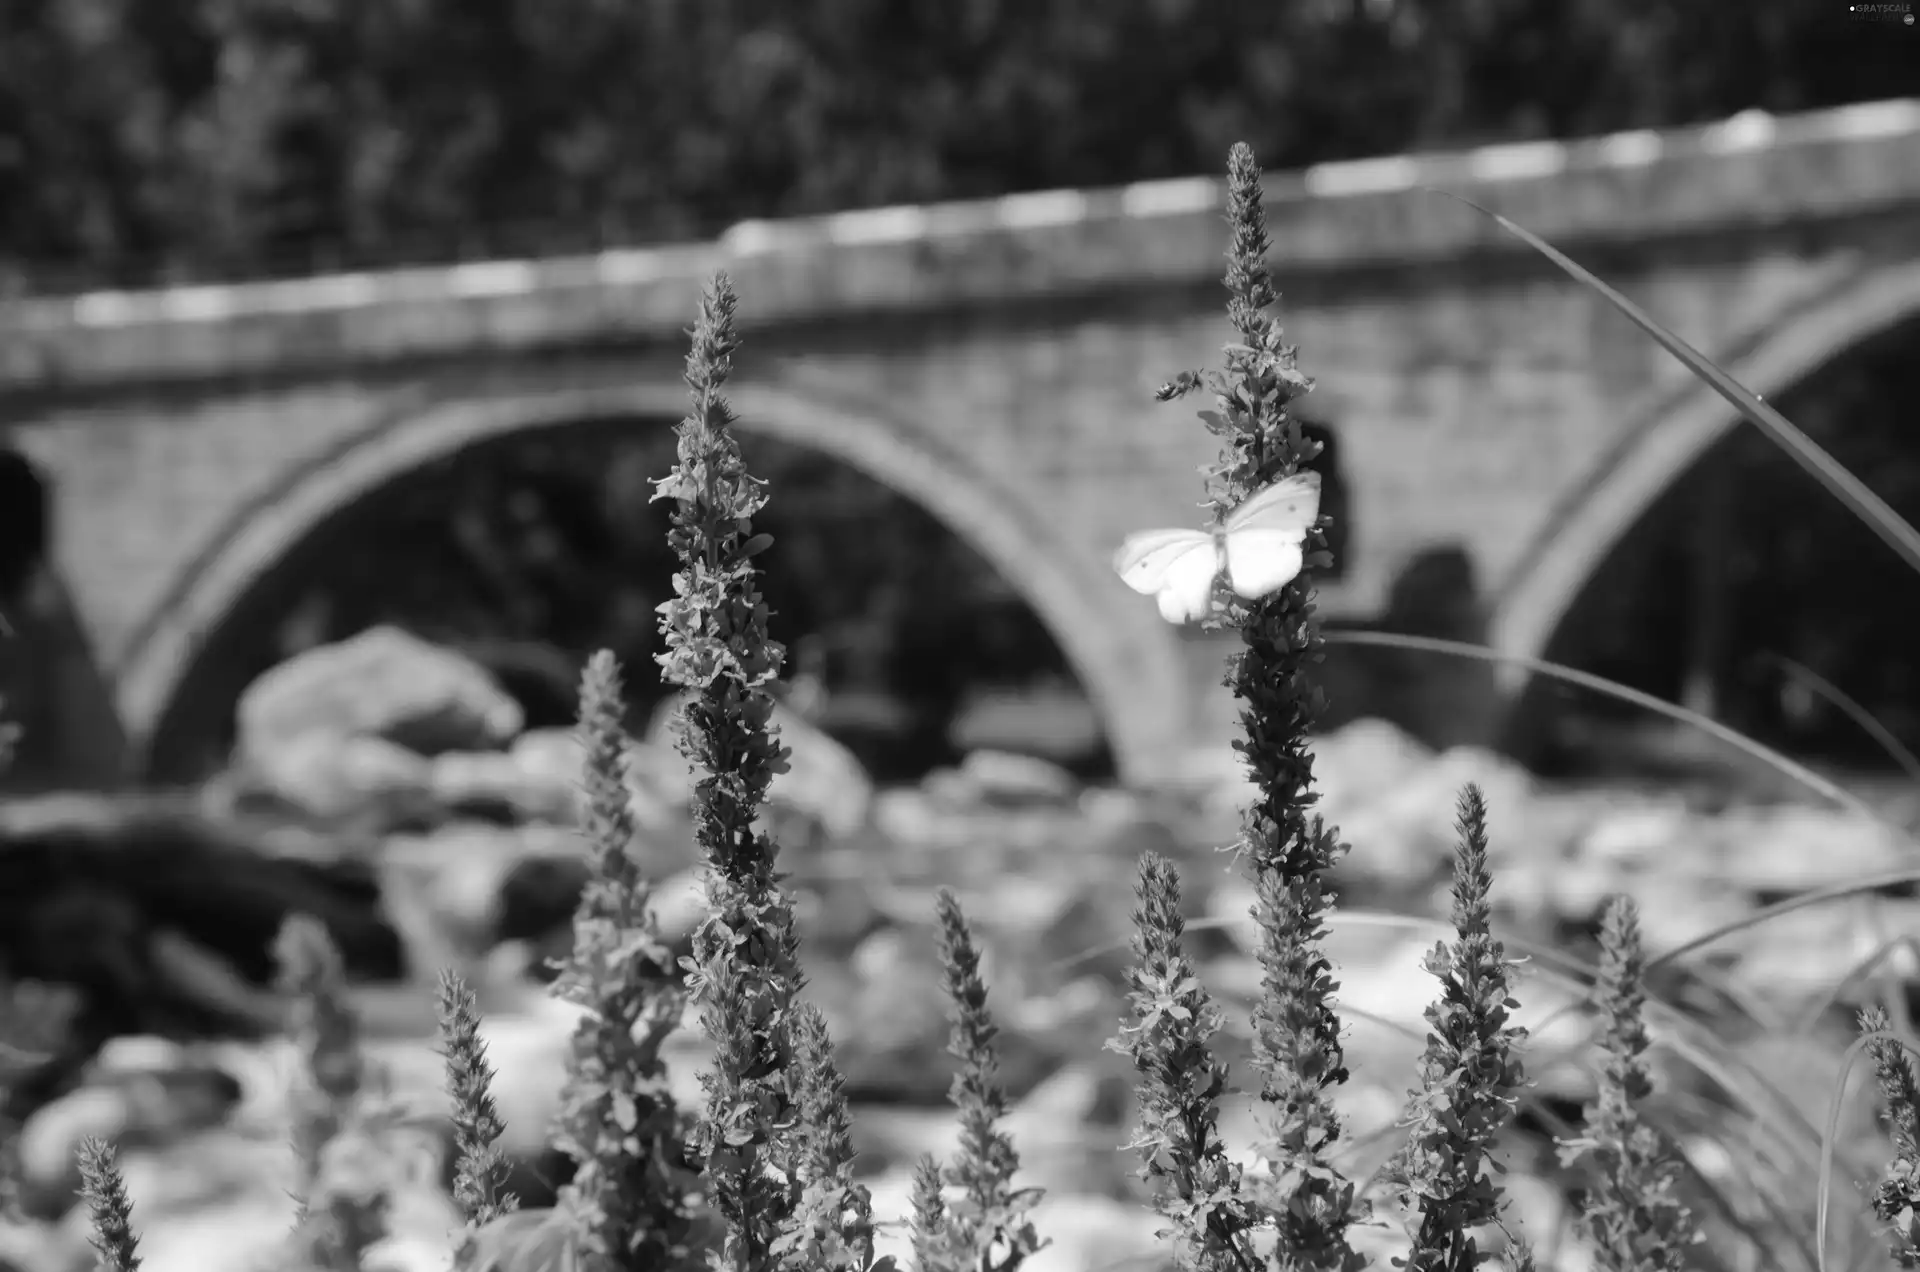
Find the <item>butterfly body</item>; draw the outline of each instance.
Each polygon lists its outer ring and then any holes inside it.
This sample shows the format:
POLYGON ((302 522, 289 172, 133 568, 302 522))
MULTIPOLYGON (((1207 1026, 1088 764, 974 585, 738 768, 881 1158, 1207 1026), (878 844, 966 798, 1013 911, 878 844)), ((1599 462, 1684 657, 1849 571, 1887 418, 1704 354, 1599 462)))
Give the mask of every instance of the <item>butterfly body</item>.
POLYGON ((1276 482, 1243 501, 1221 523, 1207 530, 1167 529, 1143 531, 1127 537, 1113 560, 1116 572, 1132 590, 1155 596, 1161 616, 1174 624, 1192 622, 1210 611, 1215 579, 1224 571, 1229 587, 1244 600, 1257 600, 1273 593, 1295 578, 1304 566, 1305 538, 1319 517, 1320 475, 1305 471, 1276 482))

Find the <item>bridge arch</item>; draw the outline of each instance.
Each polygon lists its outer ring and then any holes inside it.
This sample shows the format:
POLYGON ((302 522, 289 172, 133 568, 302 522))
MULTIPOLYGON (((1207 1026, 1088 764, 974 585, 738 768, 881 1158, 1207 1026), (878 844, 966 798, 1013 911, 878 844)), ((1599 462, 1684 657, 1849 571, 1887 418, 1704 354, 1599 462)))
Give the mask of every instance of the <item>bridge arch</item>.
MULTIPOLYGON (((1110 577, 1104 560, 1090 561, 1055 534, 1038 509, 981 471, 961 453, 881 419, 786 391, 744 385, 728 391, 743 433, 762 435, 833 457, 922 506, 983 556, 1034 610, 1061 648, 1100 717, 1122 781, 1147 781, 1185 735, 1190 693, 1176 638, 1155 613, 1110 577)), ((293 549, 363 498, 438 460, 490 439, 610 417, 677 419, 686 412, 685 388, 675 381, 446 399, 369 429, 344 447, 303 466, 268 496, 234 515, 213 549, 202 556, 135 640, 119 670, 118 701, 140 772, 145 770, 155 731, 200 654, 203 640, 293 549)))
MULTIPOLYGON (((1584 587, 1612 550, 1664 492, 1729 431, 1745 422, 1716 392, 1689 376, 1686 384, 1657 403, 1531 551, 1497 599, 1490 625, 1490 644, 1503 653, 1540 659, 1584 587)), ((1920 313, 1920 262, 1872 266, 1762 329, 1719 364, 1741 384, 1770 401, 1859 345, 1920 313)), ((1511 703, 1531 678, 1526 670, 1503 663, 1500 681, 1511 703)))

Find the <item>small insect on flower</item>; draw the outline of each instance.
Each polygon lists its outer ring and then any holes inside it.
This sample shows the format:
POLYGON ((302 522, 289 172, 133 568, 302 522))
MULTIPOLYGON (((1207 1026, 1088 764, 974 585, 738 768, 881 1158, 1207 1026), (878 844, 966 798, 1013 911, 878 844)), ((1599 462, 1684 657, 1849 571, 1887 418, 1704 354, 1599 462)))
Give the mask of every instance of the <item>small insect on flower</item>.
POLYGON ((1161 529, 1130 534, 1114 557, 1114 566, 1123 581, 1136 592, 1156 595, 1160 614, 1171 623, 1190 623, 1210 611, 1215 579, 1224 568, 1230 588, 1244 600, 1259 600, 1294 580, 1303 567, 1306 535, 1318 519, 1322 479, 1317 472, 1304 471, 1281 480, 1250 496, 1211 530, 1161 529))

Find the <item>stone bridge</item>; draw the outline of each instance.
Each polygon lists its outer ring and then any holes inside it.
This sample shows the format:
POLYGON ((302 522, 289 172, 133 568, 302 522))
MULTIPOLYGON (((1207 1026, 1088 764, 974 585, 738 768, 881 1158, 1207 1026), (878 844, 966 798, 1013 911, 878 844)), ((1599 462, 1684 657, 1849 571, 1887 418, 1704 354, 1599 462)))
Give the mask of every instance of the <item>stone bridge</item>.
MULTIPOLYGON (((0 445, 29 457, 53 491, 53 569, 42 586, 68 618, 72 657, 50 674, 73 701, 95 694, 94 729, 68 749, 137 776, 209 634, 310 535, 369 493, 480 439, 618 418, 663 428, 684 412, 680 365, 699 286, 720 267, 737 280, 745 338, 732 397, 748 430, 828 453, 926 506, 1002 571, 1056 635, 1102 718, 1123 776, 1139 778, 1223 725, 1217 644, 1167 626, 1109 572, 1110 552, 1129 529, 1199 521, 1199 466, 1213 447, 1188 404, 1156 405, 1151 390, 1176 370, 1216 362, 1228 334, 1222 306, 1223 183, 1197 179, 738 225, 715 242, 216 286, 25 299, 0 310, 0 445)), ((1267 205, 1284 321, 1318 387, 1307 408, 1337 434, 1350 537, 1340 579, 1321 586, 1323 612, 1355 622, 1380 613, 1409 565, 1439 553, 1470 564, 1488 642, 1504 651, 1539 654, 1595 566, 1647 505, 1737 418, 1622 318, 1440 189, 1464 193, 1554 241, 1768 396, 1920 310, 1920 99, 1788 117, 1749 114, 1703 128, 1332 164, 1267 179, 1267 205)))

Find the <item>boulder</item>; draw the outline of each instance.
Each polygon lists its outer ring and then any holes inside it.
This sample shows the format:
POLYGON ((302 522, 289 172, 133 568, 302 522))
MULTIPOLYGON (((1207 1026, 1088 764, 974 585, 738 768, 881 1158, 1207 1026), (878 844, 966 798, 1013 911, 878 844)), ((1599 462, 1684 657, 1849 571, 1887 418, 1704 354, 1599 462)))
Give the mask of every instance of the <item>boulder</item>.
POLYGON ((1839 903, 1811 907, 1776 916, 1764 924, 1728 935, 1712 948, 1713 961, 1732 964, 1723 974, 1734 983, 1766 994, 1768 1000, 1796 1011, 1854 978, 1841 997, 1841 1002, 1863 1003, 1873 987, 1862 984, 1856 973, 1871 961, 1879 976, 1879 989, 1899 984, 1910 997, 1920 973, 1912 948, 1901 944, 1920 928, 1920 903, 1912 899, 1863 897, 1839 903))
POLYGON ((1912 846, 1888 826, 1847 811, 1801 804, 1782 804, 1729 810, 1715 819, 1706 849, 1715 868, 1727 884, 1772 899, 1902 868, 1912 862, 1912 846))
POLYGON ((548 928, 564 922, 559 909, 570 915, 586 870, 579 835, 571 829, 551 827, 506 827, 471 821, 451 823, 425 835, 394 836, 386 842, 379 865, 388 909, 404 927, 412 962, 462 960, 484 952, 500 939, 528 939, 545 933, 530 930, 552 917, 548 928), (572 901, 556 897, 554 886, 547 886, 539 898, 515 896, 521 907, 508 916, 509 931, 501 932, 503 896, 518 869, 540 883, 543 876, 564 875, 559 892, 572 883, 572 901))
MULTIPOLYGON (((542 729, 527 732, 515 740, 509 752, 520 791, 539 792, 537 797, 544 809, 563 810, 551 819, 576 823, 583 808, 584 749, 572 729, 542 729)), ((685 761, 670 749, 631 740, 627 748, 625 777, 629 795, 628 808, 639 828, 658 837, 680 833, 686 828, 677 810, 685 806, 691 786, 685 761)))
POLYGON ((246 764, 254 784, 299 812, 328 823, 354 822, 375 832, 435 818, 437 806, 429 761, 409 749, 377 736, 309 732, 255 744, 246 764))
POLYGON ((519 733, 524 724, 524 711, 476 662, 393 627, 377 626, 339 643, 312 648, 282 663, 255 680, 242 695, 238 708, 239 753, 247 758, 273 750, 290 738, 312 733, 379 737, 426 757, 453 750, 494 750, 519 733))
POLYGON ((971 691, 954 711, 945 735, 948 744, 956 750, 996 749, 1055 758, 1076 758, 1098 754, 1105 744, 1105 731, 1098 713, 1079 686, 1065 679, 971 691))
POLYGON ((942 768, 931 769, 921 780, 919 788, 941 815, 951 818, 954 813, 965 813, 977 808, 979 801, 979 791, 973 780, 955 768, 942 768))
POLYGON ((1336 821, 1349 811, 1388 796, 1408 780, 1429 768, 1435 756, 1433 750, 1394 724, 1377 718, 1363 718, 1313 739, 1315 788, 1320 792, 1322 811, 1336 821))
POLYGON ((83 1139, 94 1136, 112 1142, 122 1151, 166 1146, 223 1123, 242 1097, 238 1080, 216 1067, 197 1063, 177 1045, 147 1038, 146 1055, 128 1058, 129 1048, 109 1046, 83 1086, 34 1113, 23 1126, 18 1141, 23 1205, 29 1214, 58 1219, 76 1202, 80 1185, 77 1155, 83 1139))
POLYGON ((273 942, 288 915, 306 913, 324 923, 356 980, 397 979, 408 970, 399 936, 386 916, 375 875, 366 862, 283 860, 257 851, 240 828, 138 801, 101 798, 92 814, 67 818, 10 814, 0 826, 0 964, 21 981, 69 988, 75 1004, 54 1058, 8 1091, 21 1114, 61 1094, 102 1044, 118 1036, 149 1034, 181 1038, 259 1035, 280 1025, 278 1000, 269 988, 275 972, 273 942))
POLYGON ((1257 798, 1258 789, 1249 774, 1244 760, 1227 745, 1196 748, 1178 757, 1153 786, 1153 793, 1180 797, 1188 802, 1196 819, 1212 824, 1223 824, 1236 821, 1241 810, 1257 798))
POLYGON ((1339 866, 1343 877, 1373 880, 1398 888, 1421 889, 1428 880, 1448 875, 1458 838, 1456 824, 1460 794, 1470 782, 1479 786, 1487 800, 1490 849, 1496 858, 1517 850, 1525 844, 1522 832, 1532 795, 1532 780, 1519 766, 1489 751, 1459 746, 1416 768, 1399 774, 1397 782, 1367 798, 1329 804, 1326 811, 1352 849, 1339 866))
POLYGON ((65 1225, 0 1215, 0 1272, 94 1272, 99 1258, 89 1243, 88 1234, 65 1225))
POLYGON ((922 787, 901 786, 883 789, 876 794, 872 812, 874 826, 882 838, 893 848, 923 849, 929 846, 956 843, 964 837, 965 829, 933 793, 922 787))
MULTIPOLYGON (((888 924, 890 917, 883 907, 891 890, 876 885, 872 877, 872 854, 837 846, 828 862, 832 869, 809 873, 806 878, 796 878, 792 884, 797 925, 808 962, 846 959, 870 936, 888 924)), ((704 893, 692 916, 694 924, 705 917, 704 893)), ((921 921, 933 911, 927 907, 910 916, 921 921)))
POLYGON ((1646 868, 1655 866, 1676 847, 1698 838, 1702 829, 1700 819, 1675 798, 1655 801, 1609 801, 1610 806, 1596 809, 1591 823, 1580 834, 1573 845, 1576 857, 1621 868, 1646 868))
POLYGON ((541 773, 529 773, 517 755, 501 752, 447 752, 430 761, 428 785, 435 805, 455 816, 477 817, 508 823, 569 823, 575 818, 577 777, 573 783, 556 781, 541 773))
MULTIPOLYGON (((585 752, 575 729, 568 728, 545 728, 527 731, 514 740, 508 753, 521 780, 545 790, 565 790, 571 797, 577 790, 583 778, 585 752)), ((570 797, 567 808, 573 807, 570 797)))
MULTIPOLYGON (((571 729, 534 730, 520 736, 507 752, 447 752, 431 761, 430 787, 437 805, 451 813, 510 823, 577 824, 584 810, 584 750, 571 729)), ((662 757, 641 743, 631 744, 625 761, 629 811, 640 828, 661 834, 678 825, 675 803, 685 803, 687 783, 679 757, 662 757)))
POLYGON ((989 805, 1019 807, 1036 805, 1059 806, 1070 804, 1079 792, 1079 782, 1061 766, 1040 758, 1005 751, 981 749, 968 753, 959 767, 959 776, 971 784, 976 799, 989 805))

